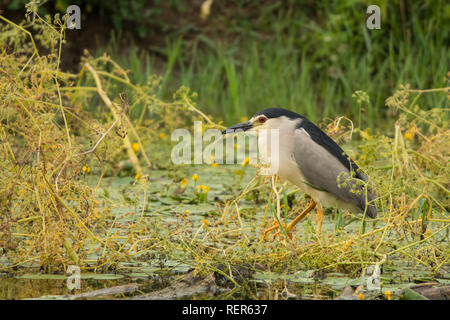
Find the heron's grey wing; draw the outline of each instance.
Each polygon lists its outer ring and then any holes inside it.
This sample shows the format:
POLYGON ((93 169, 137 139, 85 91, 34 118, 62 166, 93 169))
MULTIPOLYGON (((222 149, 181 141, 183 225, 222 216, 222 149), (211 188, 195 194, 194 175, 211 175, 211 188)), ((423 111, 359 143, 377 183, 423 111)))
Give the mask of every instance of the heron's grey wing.
MULTIPOLYGON (((320 190, 325 190, 343 202, 355 205, 364 211, 366 204, 366 197, 362 186, 355 182, 356 178, 346 182, 348 183, 343 187, 343 182, 350 176, 350 172, 348 168, 331 153, 326 150, 322 145, 318 144, 314 141, 306 130, 301 128, 295 130, 295 138, 294 157, 297 164, 303 175, 309 184, 320 190), (338 180, 338 177, 343 174, 338 180), (357 192, 351 192, 357 190, 357 192)), ((371 217, 376 217, 376 206, 369 204, 367 210, 367 215, 371 217)), ((373 200, 373 196, 369 194, 369 201, 373 200)))
POLYGON ((338 159, 344 166, 350 170, 354 171, 356 173, 356 177, 364 181, 367 181, 367 177, 359 168, 354 161, 347 156, 339 145, 324 132, 318 127, 307 119, 304 119, 298 123, 297 128, 300 129, 304 129, 309 135, 314 142, 322 146, 330 153, 338 159))

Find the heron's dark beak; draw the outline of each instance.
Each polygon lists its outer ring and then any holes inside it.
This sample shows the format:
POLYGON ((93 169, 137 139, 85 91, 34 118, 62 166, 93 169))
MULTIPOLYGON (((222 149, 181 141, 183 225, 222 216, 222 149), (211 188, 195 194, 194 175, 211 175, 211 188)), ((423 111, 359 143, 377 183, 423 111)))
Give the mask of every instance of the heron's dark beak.
POLYGON ((253 127, 251 122, 249 121, 245 121, 247 122, 240 123, 232 126, 222 131, 222 134, 226 134, 230 133, 247 131, 253 127))

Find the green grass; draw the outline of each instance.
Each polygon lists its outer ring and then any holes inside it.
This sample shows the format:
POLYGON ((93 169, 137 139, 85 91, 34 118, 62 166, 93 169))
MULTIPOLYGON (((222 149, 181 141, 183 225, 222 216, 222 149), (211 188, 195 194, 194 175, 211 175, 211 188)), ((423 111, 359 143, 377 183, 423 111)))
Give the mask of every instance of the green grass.
MULTIPOLYGON (((316 122, 324 118, 345 115, 357 123, 360 109, 352 94, 358 90, 368 92, 371 103, 362 106, 362 127, 379 127, 389 121, 385 99, 401 84, 409 83, 412 88, 426 89, 447 86, 445 78, 449 68, 450 55, 445 40, 449 38, 441 16, 436 15, 423 20, 419 14, 411 16, 407 25, 408 37, 402 38, 402 25, 390 23, 393 18, 382 24, 382 30, 369 30, 365 27, 362 7, 348 9, 350 1, 346 1, 344 6, 324 7, 324 17, 307 18, 299 10, 290 15, 284 12, 267 24, 268 36, 253 32, 252 27, 246 25, 234 28, 240 31, 231 37, 200 34, 190 41, 179 38, 168 38, 166 48, 158 52, 165 57, 163 61, 131 44, 124 51, 120 49, 120 39, 111 42, 107 50, 121 65, 131 70, 136 83, 144 83, 148 77, 156 72, 163 77, 158 96, 169 100, 173 93, 182 84, 198 93, 198 104, 202 110, 230 123, 240 121, 242 117, 249 117, 257 111, 269 107, 278 106, 295 110, 316 122)), ((447 99, 444 94, 427 97, 422 108, 427 109, 438 106, 445 106, 447 99)))

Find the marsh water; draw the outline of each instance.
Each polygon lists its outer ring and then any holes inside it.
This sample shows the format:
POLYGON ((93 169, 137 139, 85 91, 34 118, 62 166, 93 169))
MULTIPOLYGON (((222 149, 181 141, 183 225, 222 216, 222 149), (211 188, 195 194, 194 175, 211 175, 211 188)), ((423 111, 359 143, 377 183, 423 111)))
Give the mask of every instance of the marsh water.
MULTIPOLYGON (((175 222, 188 211, 193 222, 192 229, 198 229, 204 219, 214 220, 220 216, 215 202, 223 203, 237 194, 236 190, 244 187, 255 176, 255 170, 251 168, 244 170, 239 166, 231 166, 222 171, 210 166, 194 168, 185 174, 190 183, 184 192, 177 191, 178 185, 174 184, 172 174, 164 170, 154 170, 149 181, 143 185, 135 183, 134 177, 104 178, 97 194, 99 200, 106 200, 113 205, 111 211, 126 222, 135 217, 126 213, 131 211, 142 213, 145 219, 151 219, 156 215, 165 223, 175 222), (201 183, 210 187, 207 203, 196 203, 192 201, 193 188, 201 183), (191 177, 195 173, 199 175, 199 181, 194 184, 191 177)), ((100 296, 95 298, 125 298, 144 293, 155 292, 176 283, 186 274, 195 268, 197 261, 167 257, 161 257, 161 251, 155 251, 155 255, 146 252, 148 258, 120 262, 113 270, 97 270, 97 272, 81 272, 80 289, 70 290, 67 285, 69 276, 60 272, 52 273, 44 273, 38 269, 36 263, 19 266, 12 272, 0 274, 0 299, 64 299, 70 295, 132 283, 139 284, 139 293, 100 296)), ((351 275, 338 272, 316 272, 312 270, 300 270, 285 272, 277 272, 261 269, 246 274, 245 285, 238 288, 226 284, 218 286, 218 290, 213 294, 195 293, 184 298, 230 299, 334 299, 349 285, 353 287, 366 286, 370 274, 351 275)), ((374 299, 389 289, 394 295, 413 284, 431 282, 450 285, 450 268, 445 264, 438 273, 433 274, 430 269, 423 266, 398 260, 383 267, 381 276, 382 288, 371 292, 374 299)), ((260 226, 264 216, 264 210, 254 205, 254 199, 242 198, 239 205, 242 212, 242 228, 250 228, 255 225, 260 226)), ((325 218, 322 233, 334 234, 336 221, 331 215, 325 218)), ((358 229, 358 225, 351 223, 345 227, 349 233, 358 229)), ((87 257, 87 261, 96 261, 98 254, 94 252, 87 257)), ((95 186, 99 177, 85 177, 95 186)), ((255 232, 262 231, 257 227, 255 232)))

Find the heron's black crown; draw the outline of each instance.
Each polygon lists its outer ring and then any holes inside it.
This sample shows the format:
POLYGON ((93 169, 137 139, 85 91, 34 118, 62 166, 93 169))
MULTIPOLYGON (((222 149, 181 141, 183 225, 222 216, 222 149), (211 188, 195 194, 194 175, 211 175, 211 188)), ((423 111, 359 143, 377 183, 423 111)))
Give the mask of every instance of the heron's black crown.
POLYGON ((261 115, 265 115, 268 119, 282 117, 280 116, 285 116, 290 119, 303 119, 304 117, 292 111, 286 109, 280 108, 267 108, 255 114, 254 117, 261 115))

